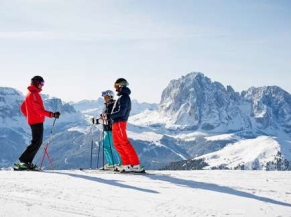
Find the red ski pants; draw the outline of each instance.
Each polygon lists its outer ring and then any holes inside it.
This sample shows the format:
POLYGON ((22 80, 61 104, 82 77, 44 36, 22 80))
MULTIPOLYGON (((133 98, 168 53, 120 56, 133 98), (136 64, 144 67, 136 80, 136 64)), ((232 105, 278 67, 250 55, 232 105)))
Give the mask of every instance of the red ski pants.
POLYGON ((114 145, 116 149, 120 155, 122 163, 122 165, 136 165, 140 164, 138 156, 135 150, 129 140, 127 136, 126 129, 126 122, 124 121, 120 121, 122 122, 113 123, 112 129, 113 139, 114 145))

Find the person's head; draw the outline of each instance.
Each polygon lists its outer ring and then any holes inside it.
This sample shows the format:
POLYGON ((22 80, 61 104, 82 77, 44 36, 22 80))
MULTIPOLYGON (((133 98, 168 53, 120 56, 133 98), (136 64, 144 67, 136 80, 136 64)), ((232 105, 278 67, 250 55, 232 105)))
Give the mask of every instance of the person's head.
POLYGON ((114 92, 110 90, 105 90, 107 91, 102 91, 102 97, 104 97, 104 99, 106 102, 110 102, 108 101, 113 100, 114 96, 114 92))
POLYGON ((126 79, 122 78, 119 78, 115 81, 114 86, 115 90, 118 92, 120 92, 123 87, 127 87, 129 84, 126 79))
POLYGON ((34 76, 31 80, 31 85, 33 85, 39 89, 43 89, 41 88, 43 87, 45 82, 44 83, 44 79, 40 76, 34 76))

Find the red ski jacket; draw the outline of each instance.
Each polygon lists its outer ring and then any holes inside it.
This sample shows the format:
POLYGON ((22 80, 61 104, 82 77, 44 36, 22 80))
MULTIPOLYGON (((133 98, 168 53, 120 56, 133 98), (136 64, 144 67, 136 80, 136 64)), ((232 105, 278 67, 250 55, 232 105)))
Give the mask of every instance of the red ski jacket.
POLYGON ((44 107, 42 99, 40 95, 41 89, 39 89, 33 85, 32 85, 27 88, 29 91, 25 99, 21 105, 21 111, 26 118, 29 125, 37 124, 39 123, 43 123, 45 119, 45 117, 52 117, 53 113, 44 109, 44 107))

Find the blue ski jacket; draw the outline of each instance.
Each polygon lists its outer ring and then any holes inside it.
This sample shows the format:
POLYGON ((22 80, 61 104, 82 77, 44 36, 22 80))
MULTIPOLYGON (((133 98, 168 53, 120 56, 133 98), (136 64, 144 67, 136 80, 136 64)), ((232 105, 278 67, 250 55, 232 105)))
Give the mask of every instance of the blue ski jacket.
POLYGON ((120 96, 116 101, 113 107, 110 117, 114 124, 115 123, 121 121, 126 121, 128 120, 131 109, 131 100, 129 95, 131 94, 131 90, 127 87, 123 87, 120 92, 119 95, 120 96))

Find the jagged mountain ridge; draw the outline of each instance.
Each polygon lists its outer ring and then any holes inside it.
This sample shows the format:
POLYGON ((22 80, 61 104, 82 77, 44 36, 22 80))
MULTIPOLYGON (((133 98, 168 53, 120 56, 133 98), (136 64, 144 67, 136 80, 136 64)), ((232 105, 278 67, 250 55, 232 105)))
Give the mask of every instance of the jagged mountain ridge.
POLYGON ((192 130, 212 130, 220 128, 223 132, 227 128, 233 130, 239 130, 248 128, 249 124, 244 122, 244 115, 240 112, 238 108, 241 103, 239 94, 234 92, 233 88, 229 86, 226 88, 221 84, 217 82, 213 82, 201 73, 191 73, 178 80, 173 80, 163 92, 159 110, 164 116, 172 116, 172 123, 176 125, 181 129, 192 130), (235 122, 241 122, 239 126, 230 126, 235 122))
POLYGON ((253 87, 246 91, 242 93, 243 98, 250 102, 252 106, 252 112, 251 117, 253 117, 258 125, 257 127, 260 129, 266 129, 270 127, 277 129, 281 128, 287 133, 291 133, 291 95, 287 92, 276 86, 257 88, 253 87))
POLYGON ((195 131, 219 133, 242 131, 249 131, 260 132, 264 131, 269 134, 268 129, 284 130, 288 135, 290 128, 291 110, 291 95, 279 87, 273 86, 258 88, 252 88, 239 94, 230 86, 225 87, 217 82, 213 82, 201 73, 191 73, 177 80, 171 81, 167 88, 163 91, 158 110, 153 112, 147 111, 132 118, 138 125, 145 126, 162 126, 167 130, 177 130, 177 132, 190 131, 195 131), (144 116, 151 116, 145 120, 144 116))

